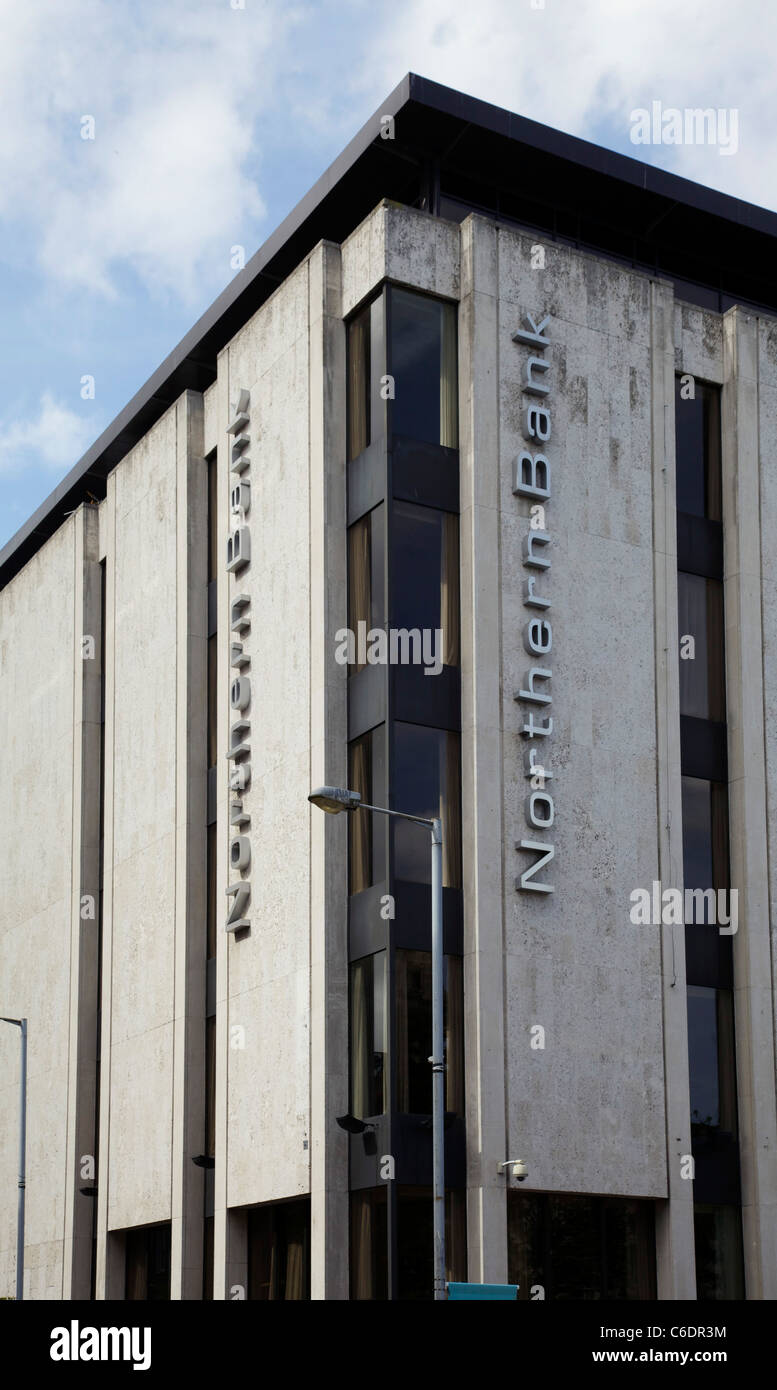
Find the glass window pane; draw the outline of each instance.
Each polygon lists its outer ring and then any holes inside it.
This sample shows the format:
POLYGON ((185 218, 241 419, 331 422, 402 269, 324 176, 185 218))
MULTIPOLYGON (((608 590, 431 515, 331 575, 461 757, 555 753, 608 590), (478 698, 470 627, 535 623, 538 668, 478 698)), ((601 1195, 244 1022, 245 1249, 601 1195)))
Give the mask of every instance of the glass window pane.
MULTIPOLYGON (((433 1299, 433 1202, 431 1188, 402 1186, 398 1191, 398 1299, 408 1301, 425 1301, 433 1299)), ((463 1192, 448 1188, 446 1192, 446 1276, 448 1280, 461 1281, 466 1278, 466 1255, 464 1243, 465 1209, 465 1197, 463 1192)))
POLYGON ((459 661, 459 556, 458 517, 452 514, 403 502, 396 502, 394 507, 392 549, 394 560, 392 568, 392 626, 398 629, 418 629, 436 634, 439 629, 443 633, 439 652, 435 636, 433 649, 444 665, 455 666, 459 661))
POLYGON ((744 1287, 741 1222, 739 1210, 732 1206, 711 1206, 697 1205, 694 1210, 695 1246, 697 1297, 699 1301, 739 1300, 745 1297, 744 1287))
POLYGON ((385 1113, 387 1077, 386 1068, 386 951, 360 959, 352 964, 350 970, 350 1047, 351 1069, 351 1113, 357 1118, 363 1119, 385 1113))
POLYGON ((675 395, 677 510, 720 522, 722 514, 721 497, 720 397, 717 386, 696 382, 694 399, 681 399, 681 379, 677 377, 675 395))
POLYGON ((218 660, 217 637, 215 632, 208 640, 207 661, 207 676, 208 686, 207 699, 208 703, 207 712, 207 755, 209 768, 216 765, 218 758, 217 744, 218 734, 218 660))
POLYGON ((688 998, 688 1032, 690 1095, 692 1129, 698 1126, 708 1128, 717 1127, 720 1121, 718 1063, 718 1042, 716 989, 690 985, 687 990, 688 998))
POLYGON ((213 823, 207 827, 207 861, 206 872, 207 878, 206 917, 206 958, 209 960, 214 958, 216 954, 218 899, 217 894, 217 824, 213 823))
POLYGON ((725 693, 723 627, 723 583, 679 571, 678 576, 678 617, 680 644, 680 714, 724 722, 725 718, 725 693))
MULTIPOLYGON (((348 815, 349 841, 349 890, 351 894, 360 892, 372 885, 372 849, 373 815, 368 812, 357 811, 348 815)), ((372 803, 372 780, 371 737, 369 733, 349 743, 349 768, 348 785, 350 789, 360 793, 362 801, 372 803)))
POLYGON ((387 1261, 387 1200, 386 1187, 378 1189, 352 1192, 350 1207, 350 1254, 351 1299, 356 1300, 386 1300, 388 1296, 387 1261))
POLYGON ((507 1193, 508 1225, 508 1281, 519 1284, 518 1300, 531 1300, 533 1289, 541 1288, 545 1300, 562 1301, 618 1299, 631 1300, 654 1300, 656 1296, 654 1219, 652 1202, 633 1199, 554 1194, 523 1193, 513 1189, 507 1193))
POLYGON ((218 482, 217 459, 215 452, 207 459, 208 481, 208 579, 210 583, 218 578, 219 559, 218 498, 218 482))
MULTIPOLYGON (((427 818, 441 817, 443 832, 443 886, 460 888, 460 806, 459 735, 451 732, 397 721, 394 725, 394 795, 392 805, 412 814, 427 818)), ((398 820, 394 825, 395 877, 425 884, 431 882, 431 853, 429 832, 425 827, 398 820)))
MULTIPOLYGON (((399 950, 395 957, 396 983, 397 1085, 397 1106, 400 1113, 429 1115, 432 1109, 432 1077, 429 1059, 432 1049, 432 981, 431 952, 399 950)), ((464 1117, 463 1065, 463 1012, 462 963, 460 958, 445 956, 444 961, 444 1037, 446 1068, 445 1079, 445 1111, 464 1117)))
POLYGON ((391 324, 390 371, 394 379, 395 396, 392 405, 392 432, 422 442, 458 448, 457 410, 456 306, 419 294, 395 288, 391 292, 391 324))
POLYGON ((371 439, 370 416, 370 306, 368 305, 348 324, 348 456, 349 460, 357 457, 369 444, 371 439))
POLYGON ((297 1301, 310 1299, 310 1200, 306 1198, 287 1202, 279 1202, 251 1209, 248 1214, 248 1299, 252 1301, 297 1301))
POLYGON ((682 777, 683 850, 684 885, 686 889, 705 889, 714 886, 712 828, 711 783, 705 779, 682 777))

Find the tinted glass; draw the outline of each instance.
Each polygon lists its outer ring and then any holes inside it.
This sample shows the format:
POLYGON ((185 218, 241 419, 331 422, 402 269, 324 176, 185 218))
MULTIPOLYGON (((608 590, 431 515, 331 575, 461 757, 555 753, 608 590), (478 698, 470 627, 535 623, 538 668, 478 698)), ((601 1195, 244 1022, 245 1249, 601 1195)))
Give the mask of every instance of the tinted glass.
MULTIPOLYGON (((394 805, 411 814, 429 818, 441 817, 443 824, 443 886, 460 887, 460 817, 459 736, 452 732, 397 721, 394 725, 394 805)), ((395 874, 397 878, 425 883, 431 883, 430 835, 427 828, 398 820, 394 826, 395 874)))
POLYGON ((682 399, 683 388, 681 378, 677 377, 675 398, 676 444, 677 510, 716 521, 721 521, 720 420, 719 388, 700 382, 695 382, 694 399, 682 399))
POLYGON ((685 715, 725 722, 724 639, 723 616, 723 587, 720 581, 678 572, 678 620, 680 643, 680 713, 685 715))
POLYGON ((391 416, 393 432, 422 442, 458 448, 457 427, 456 322, 454 306, 422 295, 399 289, 391 289, 390 372, 394 379, 394 396, 391 416))
POLYGON ((444 665, 459 665, 459 571, 458 516, 437 510, 398 501, 394 505, 392 547, 392 626, 398 629, 417 629, 435 634, 442 631, 439 647, 435 636, 433 649, 444 665))

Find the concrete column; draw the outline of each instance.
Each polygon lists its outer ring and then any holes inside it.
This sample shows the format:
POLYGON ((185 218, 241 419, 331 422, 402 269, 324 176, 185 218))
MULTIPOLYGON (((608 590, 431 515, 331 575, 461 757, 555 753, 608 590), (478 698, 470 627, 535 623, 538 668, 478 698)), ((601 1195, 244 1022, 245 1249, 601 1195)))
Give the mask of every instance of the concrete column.
MULTIPOLYGON (((310 535, 310 606, 311 675, 310 786, 347 784, 347 668, 334 662, 335 632, 347 622, 346 564, 345 415, 345 329, 341 316, 341 260, 339 248, 322 242, 309 259, 310 535)), ((348 930, 346 862, 347 817, 330 817, 311 807, 310 826, 311 892, 310 913, 310 1180, 311 1202, 311 1296, 313 1300, 349 1298, 348 1233, 349 1228, 347 1135, 336 1125, 336 1116, 348 1110, 348 930)))
MULTIPOLYGON (((217 798, 217 880, 216 893, 218 909, 216 949, 216 988, 217 1004, 216 1027, 215 1144, 214 1201, 214 1300, 225 1299, 232 1284, 245 1282, 243 1265, 239 1258, 237 1272, 228 1256, 233 1243, 227 1217, 228 1105, 228 1041, 229 1009, 228 998, 229 938, 222 927, 227 911, 229 812, 228 778, 226 758, 229 733, 229 705, 225 695, 229 675, 230 629, 230 577, 225 567, 225 549, 229 526, 230 441, 226 433, 230 417, 229 350, 225 348, 218 358, 217 394, 218 552, 219 573, 217 626, 219 631, 217 682, 219 697, 217 764, 219 771, 217 798)), ((246 384, 236 383, 235 390, 246 384)))
POLYGON ((95 1198, 82 1194, 79 1188, 97 1185, 95 1141, 99 880, 101 715, 101 575, 99 561, 99 515, 97 506, 82 506, 75 515, 75 548, 74 595, 75 613, 73 661, 74 679, 73 801, 70 987, 64 1254, 62 1298, 87 1300, 90 1296, 93 1223, 96 1215, 95 1198))
MULTIPOLYGON (((675 450, 673 296, 671 285, 651 282, 651 329, 654 603, 655 622, 658 875, 663 886, 683 889, 682 796, 679 706, 679 664, 675 450)), ((683 1157, 691 1154, 687 1011, 684 926, 661 926, 663 1033, 668 1190, 668 1201, 656 1203, 657 1289, 659 1299, 696 1299, 692 1180, 682 1177, 683 1157)))
POLYGON ((504 887, 502 797, 503 762, 500 691, 499 401, 498 396, 498 234, 494 224, 471 214, 461 227, 461 301, 459 320, 461 561, 462 821, 464 924, 464 987, 467 1153, 468 1279, 477 1282, 507 1282, 507 1237, 505 1181, 497 1175, 497 1163, 506 1157, 504 1001, 504 887))
POLYGON ((208 571, 207 472, 203 455, 203 403, 200 394, 188 390, 176 405, 177 538, 177 591, 176 870, 171 1254, 171 1299, 202 1299, 204 1171, 193 1164, 192 1157, 205 1151, 205 997, 207 888, 206 859, 207 770, 206 765, 207 711, 207 590, 208 571))
POLYGON ((124 1297, 123 1243, 108 1240, 108 1226, 111 1059, 113 914, 114 780, 114 707, 116 659, 115 646, 116 474, 112 472, 108 477, 106 499, 101 508, 100 527, 100 553, 106 564, 106 591, 104 644, 105 658, 104 800, 103 851, 103 940, 102 944, 101 1071, 99 1114, 99 1143, 97 1174, 98 1196, 96 1298, 114 1300, 124 1297))
MULTIPOLYGON (((769 905, 761 590, 761 517, 759 465, 757 320, 753 314, 734 307, 724 317, 724 382, 722 394, 724 573, 729 786, 731 884, 739 893, 739 928, 733 939, 735 1017, 744 1254, 747 1299, 777 1299, 777 1117, 775 1110, 774 1004, 772 998, 769 905)), ((767 455, 763 466, 773 467, 773 459, 767 455)))

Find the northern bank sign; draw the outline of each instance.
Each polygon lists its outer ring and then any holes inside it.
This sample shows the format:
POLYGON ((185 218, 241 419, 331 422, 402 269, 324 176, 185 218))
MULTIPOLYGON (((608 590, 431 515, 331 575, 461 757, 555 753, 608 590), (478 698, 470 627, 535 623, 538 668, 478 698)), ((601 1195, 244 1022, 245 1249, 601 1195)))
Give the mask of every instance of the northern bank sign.
POLYGON ((545 332, 550 314, 537 321, 528 313, 524 319, 526 326, 513 333, 512 340, 530 349, 523 364, 522 431, 528 446, 513 461, 512 493, 531 500, 529 528, 522 542, 523 583, 522 592, 526 620, 523 629, 523 645, 532 662, 515 700, 525 706, 521 732, 526 744, 523 773, 530 786, 524 801, 524 813, 530 837, 519 839, 515 848, 533 854, 533 860, 516 879, 516 890, 550 893, 554 887, 536 877, 555 856, 554 846, 548 834, 554 823, 554 802, 546 784, 554 777, 548 766, 548 747, 553 731, 551 680, 552 625, 547 613, 551 606, 549 576, 551 561, 548 553, 551 539, 546 522, 546 505, 551 496, 551 465, 544 448, 551 439, 550 379, 549 340, 545 332))

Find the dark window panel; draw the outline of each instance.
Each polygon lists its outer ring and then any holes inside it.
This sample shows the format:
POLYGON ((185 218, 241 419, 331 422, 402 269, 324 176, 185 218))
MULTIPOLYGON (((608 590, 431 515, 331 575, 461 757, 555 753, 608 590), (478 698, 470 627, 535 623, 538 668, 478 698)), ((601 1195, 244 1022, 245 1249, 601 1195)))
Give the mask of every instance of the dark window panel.
MULTIPOLYGON (((457 515, 397 500, 393 509, 391 626, 397 629, 442 631, 441 648, 438 654, 444 665, 458 666, 460 617, 459 596, 459 524, 457 515)), ((435 636, 432 648, 437 651, 435 636)))
POLYGON ((276 1203, 250 1209, 248 1216, 248 1299, 252 1301, 302 1301, 310 1298, 310 1199, 276 1203))
POLYGON ((213 634, 208 639, 207 664, 207 749, 208 767, 214 767, 218 760, 218 658, 217 635, 213 634))
POLYGON ((734 1135, 737 1129, 733 1002, 731 991, 692 985, 688 985, 689 1074, 690 1078, 692 1132, 695 1139, 704 1137, 704 1132, 720 1129, 734 1135))
POLYGON ((219 568, 218 497, 218 477, 216 452, 214 451, 206 461, 208 473, 208 582, 217 581, 219 568))
POLYGON ((370 379, 371 375, 370 306, 368 305, 350 321, 348 328, 348 374, 347 378, 348 460, 355 458, 371 443, 370 379))
POLYGON ((681 394, 681 378, 677 377, 675 381, 677 510, 716 521, 722 520, 720 412, 720 393, 718 387, 696 381, 694 399, 682 399, 681 394))
POLYGON ((170 1299, 171 1224, 165 1224, 128 1230, 125 1235, 125 1298, 129 1301, 165 1301, 170 1299))
POLYGON ((740 1300, 745 1298, 740 1208, 733 1206, 711 1206, 696 1205, 694 1211, 695 1247, 697 1294, 698 1301, 740 1300))
MULTIPOLYGON (((443 886, 461 887, 461 824, 460 801, 459 734, 395 720, 394 732, 393 807, 424 818, 441 818, 443 831, 443 886)), ((424 827, 397 820, 394 824, 394 870, 396 878, 425 883, 431 882, 430 832, 424 827)))
MULTIPOLYGON (((404 1301, 427 1301, 433 1299, 433 1202, 431 1188, 400 1187, 398 1195, 398 1298, 404 1301)), ((466 1279, 466 1223, 465 1196, 463 1192, 449 1188, 445 1195, 446 1261, 446 1280, 459 1282, 466 1279)))
MULTIPOLYGON (((397 1107, 401 1113, 430 1115, 432 1111, 432 1075, 429 1060, 432 1050, 432 976, 430 952, 401 950, 396 951, 395 962, 396 977, 397 1107)), ((445 1111, 464 1117, 463 1066, 463 1001, 462 964, 459 958, 445 956, 444 961, 444 1027, 446 1070, 445 1077, 445 1111)))
POLYGON ((354 962, 350 969, 350 1015, 351 1113, 361 1119, 385 1113, 387 1106, 387 1070, 386 1066, 387 1032, 386 952, 382 951, 354 962))
POLYGON ((726 719, 724 649, 723 584, 719 581, 679 571, 678 576, 678 617, 680 644, 680 714, 720 722, 726 719), (693 638, 693 648, 684 639, 693 638), (693 649, 693 656, 683 655, 693 649))
POLYGON ((508 1281, 519 1285, 518 1300, 530 1300, 538 1285, 543 1291, 545 1300, 559 1301, 596 1300, 651 1300, 656 1298, 654 1218, 652 1202, 631 1199, 573 1195, 524 1193, 512 1190, 508 1195, 508 1281))
POLYGON ((385 1186, 378 1189, 352 1192, 350 1200, 350 1263, 351 1299, 358 1301, 369 1300, 382 1301, 388 1299, 387 1220, 387 1192, 385 1186))
POLYGON ((390 303, 390 336, 389 371, 394 380, 394 398, 391 404, 391 433, 424 442, 458 448, 457 402, 456 306, 437 299, 392 287, 390 303))

